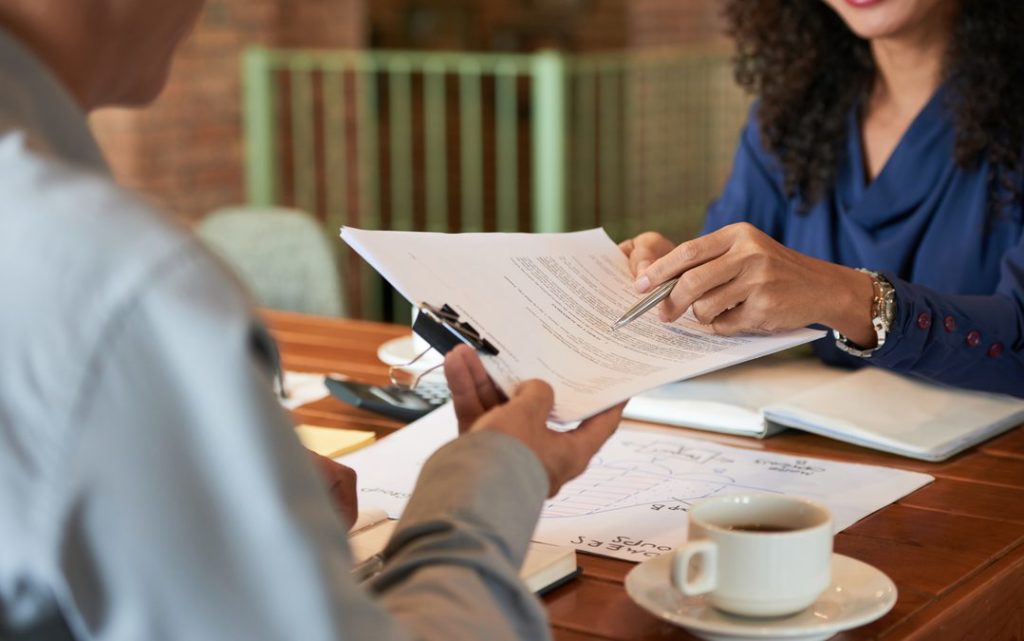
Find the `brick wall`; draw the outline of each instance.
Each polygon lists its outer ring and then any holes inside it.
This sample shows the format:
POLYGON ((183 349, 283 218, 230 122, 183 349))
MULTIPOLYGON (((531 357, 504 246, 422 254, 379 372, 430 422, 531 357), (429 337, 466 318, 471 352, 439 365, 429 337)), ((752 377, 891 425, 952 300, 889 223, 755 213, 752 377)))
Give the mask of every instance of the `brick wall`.
POLYGON ((240 52, 251 44, 320 47, 359 47, 363 42, 364 19, 361 0, 211 0, 196 30, 178 55, 167 90, 155 104, 142 111, 110 109, 93 116, 94 129, 119 181, 153 196, 163 205, 192 219, 220 206, 244 202, 244 178, 241 115, 240 52))
POLYGON ((720 3, 715 0, 534 0, 530 2, 499 0, 374 0, 368 4, 371 45, 382 48, 459 49, 490 51, 530 51, 545 47, 552 47, 573 51, 591 51, 690 46, 700 46, 722 42, 718 19, 720 3))
POLYGON ((628 12, 626 24, 630 46, 634 48, 694 47, 723 44, 725 39, 720 18, 720 2, 716 0, 624 0, 628 12))

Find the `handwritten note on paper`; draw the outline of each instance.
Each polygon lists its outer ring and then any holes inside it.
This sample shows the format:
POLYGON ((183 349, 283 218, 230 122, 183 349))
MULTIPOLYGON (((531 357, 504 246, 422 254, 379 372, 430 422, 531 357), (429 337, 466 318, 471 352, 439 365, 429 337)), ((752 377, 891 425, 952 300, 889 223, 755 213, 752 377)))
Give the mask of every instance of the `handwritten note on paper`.
MULTIPOLYGON (((626 423, 600 451, 584 474, 564 486, 558 495, 545 503, 533 540, 558 545, 571 545, 582 551, 639 562, 675 548, 686 536, 686 511, 696 502, 713 496, 750 491, 797 495, 819 501, 831 508, 837 532, 933 480, 929 475, 883 467, 841 463, 731 447, 701 439, 681 436, 667 428, 653 428, 626 423)), ((359 472, 360 501, 387 510, 393 519, 401 514, 423 462, 434 451, 455 436, 455 418, 449 405, 378 443, 341 460, 359 472)))
POLYGON ((730 447, 699 439, 683 437, 661 428, 622 427, 598 454, 584 474, 567 484, 557 496, 546 502, 534 538, 547 543, 576 546, 580 550, 639 562, 673 548, 686 537, 686 512, 693 503, 715 496, 746 491, 799 495, 823 503, 831 509, 837 532, 933 480, 929 475, 875 466, 848 464, 730 447))

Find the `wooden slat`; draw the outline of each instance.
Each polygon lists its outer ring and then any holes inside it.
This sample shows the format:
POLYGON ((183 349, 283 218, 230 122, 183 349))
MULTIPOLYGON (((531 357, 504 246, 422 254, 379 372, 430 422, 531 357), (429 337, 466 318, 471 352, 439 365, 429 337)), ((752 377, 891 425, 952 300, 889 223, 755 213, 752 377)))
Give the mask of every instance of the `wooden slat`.
POLYGON ((1021 604, 1024 599, 1024 549, 1020 548, 992 565, 988 571, 974 575, 953 588, 943 601, 934 603, 932 607, 921 608, 913 615, 887 631, 887 637, 912 641, 931 641, 937 639, 969 639, 973 641, 1004 641, 1024 639, 1024 617, 1021 613, 1021 604))
POLYGON ((1012 488, 947 479, 939 479, 900 501, 900 505, 954 514, 1009 521, 1024 525, 1024 489, 1012 488))
POLYGON ((995 456, 1003 456, 1024 459, 1024 430, 1017 429, 994 439, 983 445, 980 449, 986 453, 995 456))
POLYGON ((1024 488, 1024 462, 1018 459, 1009 457, 993 456, 984 452, 975 452, 973 455, 961 458, 940 468, 936 473, 946 478, 950 478, 1004 486, 1014 488, 1024 488))

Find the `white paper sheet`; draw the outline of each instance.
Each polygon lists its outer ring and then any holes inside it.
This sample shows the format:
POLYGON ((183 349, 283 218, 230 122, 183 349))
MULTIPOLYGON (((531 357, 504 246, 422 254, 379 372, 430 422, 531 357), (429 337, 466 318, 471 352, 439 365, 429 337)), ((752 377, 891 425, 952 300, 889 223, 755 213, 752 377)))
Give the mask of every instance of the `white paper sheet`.
POLYGON ((292 410, 327 397, 330 393, 324 382, 324 375, 319 373, 309 373, 286 371, 284 375, 284 387, 287 393, 287 398, 279 399, 281 405, 287 409, 292 410))
POLYGON ((485 358, 486 369, 506 393, 527 378, 540 378, 554 386, 556 402, 552 418, 563 423, 582 419, 646 390, 671 381, 685 379, 814 340, 824 335, 821 331, 804 330, 772 336, 721 337, 690 319, 664 325, 651 312, 619 331, 611 331, 611 324, 638 300, 625 257, 602 229, 563 234, 447 234, 412 232, 365 231, 345 227, 341 236, 404 296, 415 304, 449 305, 500 349, 499 356, 485 358))
MULTIPOLYGON (((582 551, 638 562, 670 550, 686 538, 686 510, 696 501, 718 495, 749 491, 797 495, 819 501, 831 508, 837 532, 933 480, 929 475, 883 467, 840 463, 730 447, 705 440, 680 436, 669 428, 651 428, 625 423, 595 457, 587 471, 545 504, 533 540, 558 545, 571 545, 582 551)), ((400 517, 423 463, 435 450, 456 436, 455 417, 449 404, 408 427, 363 450, 339 459, 358 470, 360 502, 385 509, 393 519, 400 517)))
POLYGON ((367 447, 336 459, 357 471, 358 497, 360 506, 370 506, 384 509, 391 518, 399 518, 411 494, 423 465, 432 454, 457 436, 457 423, 452 403, 447 403, 424 417, 367 447))

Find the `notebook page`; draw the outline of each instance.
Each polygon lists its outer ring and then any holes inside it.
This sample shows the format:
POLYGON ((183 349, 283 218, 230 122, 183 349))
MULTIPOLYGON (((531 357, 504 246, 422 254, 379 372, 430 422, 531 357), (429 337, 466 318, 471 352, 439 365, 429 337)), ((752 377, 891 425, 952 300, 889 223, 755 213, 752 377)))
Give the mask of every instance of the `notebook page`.
POLYGON ((771 420, 840 440, 925 460, 942 460, 970 446, 1024 422, 1024 400, 1011 397, 956 389, 916 380, 873 367, 869 367, 766 408, 765 413, 771 420))
POLYGON ((767 432, 762 412, 763 408, 838 378, 849 375, 849 371, 827 366, 801 348, 769 356, 683 381, 671 383, 633 397, 626 406, 625 417, 634 419, 719 432, 761 436, 767 432))

